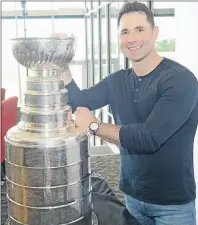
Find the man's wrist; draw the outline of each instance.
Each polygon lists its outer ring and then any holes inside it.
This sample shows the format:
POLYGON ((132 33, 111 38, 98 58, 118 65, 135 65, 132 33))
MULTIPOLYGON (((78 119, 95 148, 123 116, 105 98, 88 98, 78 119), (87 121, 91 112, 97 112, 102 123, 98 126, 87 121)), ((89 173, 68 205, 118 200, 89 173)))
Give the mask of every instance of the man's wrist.
POLYGON ((70 69, 68 65, 66 65, 60 72, 60 74, 63 78, 64 84, 65 86, 69 84, 73 79, 71 75, 70 69))
POLYGON ((91 122, 89 125, 88 129, 88 133, 90 133, 92 135, 97 135, 98 132, 102 123, 99 121, 98 120, 91 122))
POLYGON ((64 77, 66 78, 63 77, 64 83, 64 86, 67 86, 70 82, 71 84, 72 79, 73 80, 72 76, 68 77, 64 77))

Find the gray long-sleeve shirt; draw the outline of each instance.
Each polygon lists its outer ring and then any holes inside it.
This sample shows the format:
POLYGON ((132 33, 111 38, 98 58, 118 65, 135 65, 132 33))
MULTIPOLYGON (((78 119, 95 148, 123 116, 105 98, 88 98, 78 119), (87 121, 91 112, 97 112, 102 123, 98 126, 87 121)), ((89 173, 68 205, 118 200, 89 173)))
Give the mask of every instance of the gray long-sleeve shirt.
POLYGON ((176 62, 169 59, 165 58, 152 72, 142 77, 138 77, 131 69, 121 70, 110 75, 94 86, 84 90, 80 90, 74 81, 67 85, 69 100, 74 112, 77 106, 83 106, 88 107, 91 111, 97 109, 109 104, 114 117, 115 123, 121 126, 120 135, 121 150, 120 148, 121 163, 120 186, 122 191, 140 200, 151 203, 158 204, 180 204, 188 202, 195 199, 195 186, 193 164, 193 150, 194 138, 197 126, 198 118, 198 85, 197 80, 193 73, 183 66, 176 62))

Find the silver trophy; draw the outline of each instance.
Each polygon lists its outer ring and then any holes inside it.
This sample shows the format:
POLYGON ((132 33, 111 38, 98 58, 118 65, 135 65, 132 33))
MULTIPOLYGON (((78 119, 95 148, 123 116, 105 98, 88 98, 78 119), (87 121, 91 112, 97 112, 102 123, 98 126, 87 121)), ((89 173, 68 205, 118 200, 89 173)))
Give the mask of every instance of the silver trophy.
POLYGON ((63 38, 56 37, 44 38, 21 38, 13 39, 13 55, 18 62, 30 70, 27 78, 24 104, 21 109, 21 119, 19 123, 8 131, 5 137, 6 147, 6 173, 7 191, 8 211, 9 217, 6 224, 13 225, 88 225, 97 224, 97 219, 92 209, 92 193, 91 182, 90 159, 88 148, 88 138, 86 134, 82 133, 78 133, 70 129, 72 124, 71 115, 71 108, 68 104, 68 97, 60 71, 64 67, 74 58, 74 44, 75 38, 71 36, 63 38))

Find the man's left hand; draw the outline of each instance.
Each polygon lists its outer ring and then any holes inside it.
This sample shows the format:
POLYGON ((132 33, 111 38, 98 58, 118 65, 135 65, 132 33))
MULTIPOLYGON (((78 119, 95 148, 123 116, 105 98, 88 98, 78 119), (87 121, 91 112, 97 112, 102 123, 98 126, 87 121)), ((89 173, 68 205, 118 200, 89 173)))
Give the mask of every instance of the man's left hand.
POLYGON ((98 121, 94 115, 88 108, 84 107, 77 107, 77 108, 74 114, 75 114, 75 124, 81 129, 85 131, 88 131, 89 129, 89 125, 93 122, 98 122, 98 121))

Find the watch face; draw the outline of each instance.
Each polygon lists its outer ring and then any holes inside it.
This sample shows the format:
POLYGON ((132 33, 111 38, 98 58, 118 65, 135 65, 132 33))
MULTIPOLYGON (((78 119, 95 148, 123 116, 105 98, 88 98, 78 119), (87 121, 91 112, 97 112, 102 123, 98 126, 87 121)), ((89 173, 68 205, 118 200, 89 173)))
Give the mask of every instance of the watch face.
POLYGON ((97 122, 94 122, 90 125, 90 129, 94 131, 98 129, 98 125, 99 126, 97 122))

